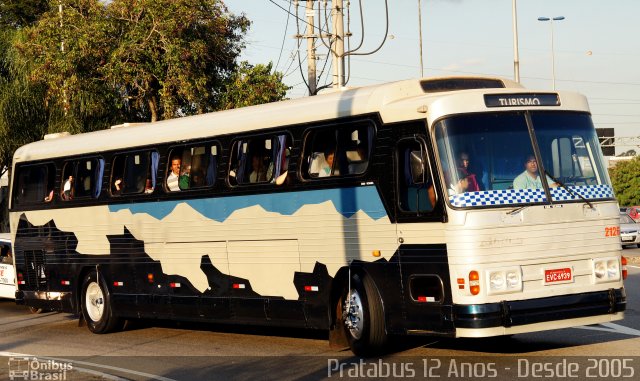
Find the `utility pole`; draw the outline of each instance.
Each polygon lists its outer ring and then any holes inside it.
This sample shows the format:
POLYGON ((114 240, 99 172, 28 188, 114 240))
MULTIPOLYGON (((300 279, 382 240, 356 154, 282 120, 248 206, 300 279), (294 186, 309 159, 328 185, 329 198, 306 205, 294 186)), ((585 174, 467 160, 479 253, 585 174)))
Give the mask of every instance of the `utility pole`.
MULTIPOLYGON (((64 115, 67 116, 68 111, 69 107, 66 88, 66 79, 63 84, 63 107, 64 115)), ((62 0, 59 0, 59 8, 58 6, 60 20, 59 24, 61 35, 63 31, 63 9, 62 0)), ((65 50, 64 43, 64 39, 62 36, 61 41, 60 50, 64 55, 65 50)))
POLYGON ((520 83, 519 62, 518 38, 517 25, 517 19, 516 0, 512 0, 512 20, 513 24, 514 54, 514 81, 520 83))
POLYGON ((316 95, 317 87, 316 66, 315 41, 316 37, 314 19, 314 0, 306 0, 306 16, 308 25, 307 30, 311 31, 306 34, 307 44, 308 79, 309 91, 310 96, 316 95))
POLYGON ((344 15, 343 0, 332 0, 332 23, 333 21, 332 32, 335 43, 333 51, 333 87, 338 88, 344 87, 345 83, 344 62, 344 15))
POLYGON ((418 0, 418 9, 419 31, 419 39, 420 67, 420 78, 424 77, 423 68, 424 68, 423 63, 423 48, 422 27, 421 6, 421 0, 418 0))

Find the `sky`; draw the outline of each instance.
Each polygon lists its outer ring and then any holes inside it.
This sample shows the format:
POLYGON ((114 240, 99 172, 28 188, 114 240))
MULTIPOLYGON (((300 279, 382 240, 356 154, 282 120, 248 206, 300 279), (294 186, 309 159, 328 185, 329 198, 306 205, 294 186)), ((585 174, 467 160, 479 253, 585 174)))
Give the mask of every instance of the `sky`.
MULTIPOLYGON (((615 128, 615 136, 640 137, 640 0, 517 0, 518 39, 521 82, 526 88, 549 91, 552 85, 551 23, 538 21, 541 16, 551 17, 564 16, 564 20, 554 22, 555 79, 557 90, 577 91, 587 96, 596 128, 615 128)), ((514 79, 514 52, 512 18, 512 0, 421 0, 424 76, 461 75, 488 75, 514 79)), ((285 74, 284 82, 291 87, 288 98, 301 98, 308 94, 298 66, 296 31, 296 18, 286 12, 296 13, 290 0, 224 0, 230 11, 236 14, 244 13, 252 22, 241 58, 253 64, 273 63, 277 70, 285 74)), ((371 55, 352 56, 351 73, 348 86, 355 87, 420 77, 418 0, 389 0, 389 37, 379 51, 371 55)), ((351 47, 357 46, 362 36, 359 2, 363 4, 364 24, 364 42, 359 52, 365 53, 375 49, 384 40, 385 22, 385 0, 350 0, 350 14, 351 47)), ((306 40, 300 44, 303 70, 306 76, 306 40)), ((329 64, 319 84, 331 81, 329 64)), ((298 15, 303 19, 305 2, 300 0, 298 15)), ((326 61, 320 60, 317 67, 319 73, 326 61)), ((327 56, 321 44, 317 54, 327 56)), ((299 22, 301 35, 306 24, 299 22)), ((619 146, 617 152, 626 150, 619 146)))

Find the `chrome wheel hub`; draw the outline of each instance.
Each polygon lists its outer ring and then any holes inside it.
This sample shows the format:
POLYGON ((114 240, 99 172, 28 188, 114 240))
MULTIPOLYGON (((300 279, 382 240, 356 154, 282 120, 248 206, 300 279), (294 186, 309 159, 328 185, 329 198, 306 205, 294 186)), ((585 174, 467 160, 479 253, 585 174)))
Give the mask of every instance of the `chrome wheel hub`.
POLYGON ((352 289, 349 294, 344 303, 343 312, 343 319, 348 330, 353 338, 357 340, 362 337, 364 322, 363 307, 361 298, 356 289, 352 289))

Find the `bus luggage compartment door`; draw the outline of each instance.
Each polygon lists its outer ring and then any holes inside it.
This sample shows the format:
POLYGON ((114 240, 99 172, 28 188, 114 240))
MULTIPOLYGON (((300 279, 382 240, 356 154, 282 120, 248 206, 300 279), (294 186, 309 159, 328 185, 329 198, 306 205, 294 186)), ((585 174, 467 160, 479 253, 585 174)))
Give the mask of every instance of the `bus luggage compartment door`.
POLYGON ((421 331, 437 333, 448 333, 453 332, 453 324, 451 318, 451 306, 452 302, 449 271, 445 244, 422 245, 402 245, 399 250, 400 263, 406 314, 406 328, 408 332, 414 331, 419 334, 421 331))

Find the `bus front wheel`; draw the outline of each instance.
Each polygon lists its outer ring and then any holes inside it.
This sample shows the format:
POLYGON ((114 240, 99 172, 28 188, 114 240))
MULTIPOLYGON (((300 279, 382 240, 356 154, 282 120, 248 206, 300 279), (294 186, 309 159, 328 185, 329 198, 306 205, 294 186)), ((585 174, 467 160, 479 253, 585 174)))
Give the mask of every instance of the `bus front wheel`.
POLYGON ((357 356, 369 356, 376 355, 381 353, 387 341, 387 335, 385 327, 384 312, 381 298, 375 285, 369 276, 365 275, 353 274, 351 280, 350 290, 347 290, 341 299, 342 307, 342 318, 346 335, 351 349, 357 356))
POLYGON ((112 331, 119 325, 119 319, 115 316, 111 305, 110 294, 104 279, 99 273, 92 271, 85 276, 82 287, 81 302, 83 316, 90 331, 97 334, 107 333, 112 331))

